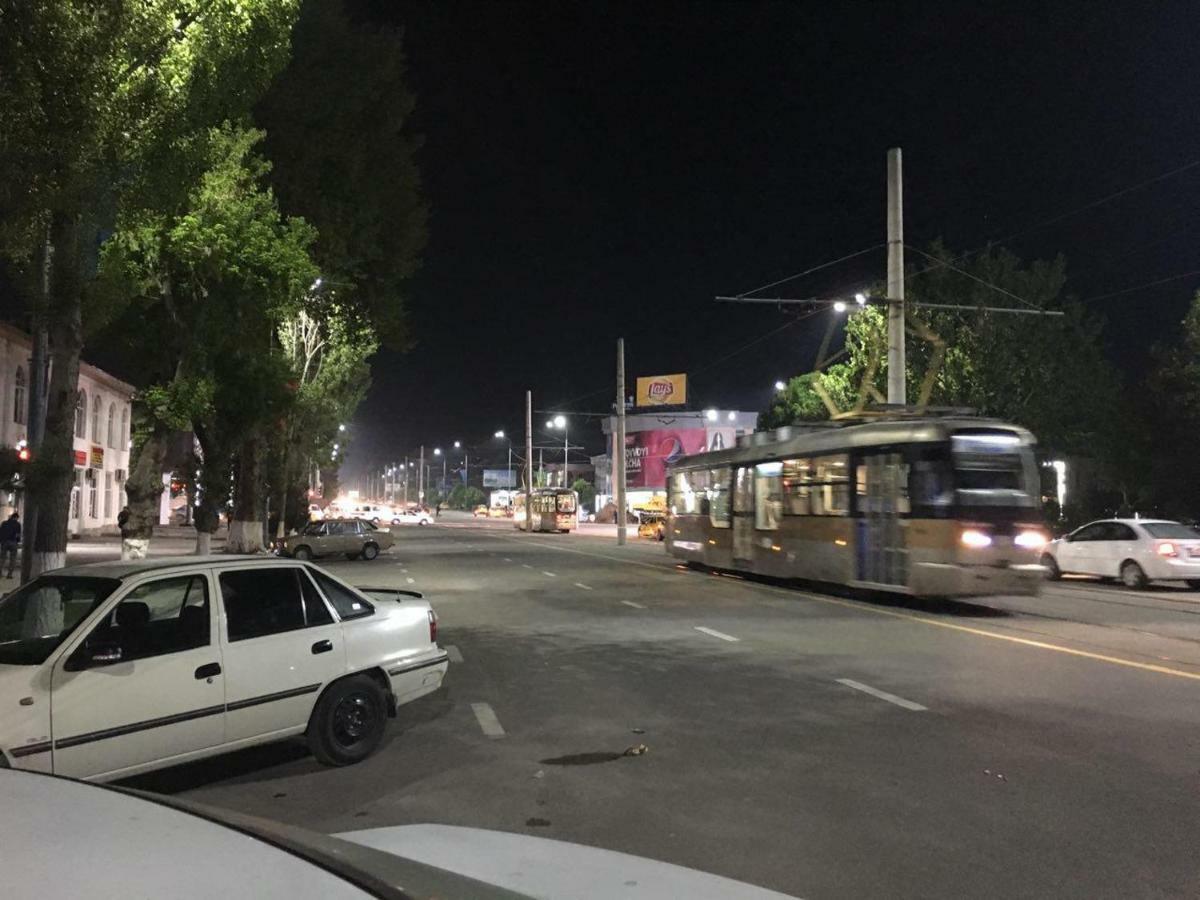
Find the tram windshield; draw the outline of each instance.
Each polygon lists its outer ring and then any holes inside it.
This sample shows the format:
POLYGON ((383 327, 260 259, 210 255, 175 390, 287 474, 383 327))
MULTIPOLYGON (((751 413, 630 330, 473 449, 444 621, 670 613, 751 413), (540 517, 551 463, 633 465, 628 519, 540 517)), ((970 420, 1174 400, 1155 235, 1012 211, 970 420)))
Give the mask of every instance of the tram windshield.
POLYGON ((1038 483, 1036 464, 1031 447, 1024 445, 1015 434, 996 431, 955 433, 951 440, 951 455, 957 504, 961 506, 1014 507, 1037 507, 1038 483))

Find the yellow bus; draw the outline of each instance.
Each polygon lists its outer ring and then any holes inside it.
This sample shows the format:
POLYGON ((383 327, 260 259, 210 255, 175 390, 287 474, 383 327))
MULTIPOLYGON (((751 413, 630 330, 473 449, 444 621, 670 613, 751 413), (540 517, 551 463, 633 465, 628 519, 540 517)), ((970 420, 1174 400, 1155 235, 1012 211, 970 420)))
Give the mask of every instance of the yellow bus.
MULTIPOLYGON (((578 494, 569 488, 536 488, 532 491, 531 510, 531 530, 537 532, 556 532, 565 533, 577 528, 578 494)), ((527 494, 522 491, 514 495, 513 508, 513 522, 515 529, 526 530, 526 512, 527 494)))

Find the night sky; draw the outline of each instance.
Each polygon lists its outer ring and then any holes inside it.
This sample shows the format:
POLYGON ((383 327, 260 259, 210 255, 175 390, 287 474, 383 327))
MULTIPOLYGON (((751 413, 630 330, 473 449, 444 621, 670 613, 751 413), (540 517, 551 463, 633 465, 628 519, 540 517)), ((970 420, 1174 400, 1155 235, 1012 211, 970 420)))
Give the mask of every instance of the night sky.
MULTIPOLYGON (((1032 227, 1200 159, 1199 6, 1191 4, 961 4, 368 2, 358 14, 405 27, 410 84, 419 99, 415 127, 427 140, 419 158, 432 215, 424 268, 412 286, 411 311, 418 346, 406 356, 383 352, 374 361, 374 387, 356 419, 352 467, 402 455, 417 444, 484 443, 498 427, 520 434, 525 388, 533 388, 535 409, 605 412, 612 404, 615 338, 626 337, 628 375, 689 372, 693 404, 765 409, 775 379, 808 370, 824 324, 819 319, 789 324, 777 310, 716 304, 712 295, 738 293, 879 243, 885 239, 885 153, 893 145, 905 151, 906 242, 920 247, 939 237, 959 252, 1019 232, 1007 245, 1025 258, 1067 257, 1071 292, 1086 299, 1200 269, 1200 165, 1041 227, 1032 227)), ((1192 276, 1090 302, 1107 320, 1108 350, 1132 381, 1138 377, 1150 345, 1171 335, 1200 279, 1192 276)), ((771 292, 794 296, 846 294, 884 277, 885 253, 880 249, 771 292)), ((572 432, 599 450, 599 428, 572 432)))

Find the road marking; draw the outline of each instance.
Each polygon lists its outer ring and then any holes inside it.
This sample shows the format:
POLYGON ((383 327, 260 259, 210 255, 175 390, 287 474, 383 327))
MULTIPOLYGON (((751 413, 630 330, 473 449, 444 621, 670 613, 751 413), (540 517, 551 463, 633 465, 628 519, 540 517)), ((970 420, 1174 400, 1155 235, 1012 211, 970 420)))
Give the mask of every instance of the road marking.
POLYGON ((454 663, 463 663, 463 658, 462 653, 458 647, 454 645, 446 645, 444 648, 446 651, 450 661, 454 663))
POLYGON ((408 584, 412 584, 415 583, 415 579, 411 577, 409 577, 405 579, 408 584))
POLYGON ((531 565, 527 564, 521 564, 523 568, 530 569, 534 568, 531 565))
POLYGON ((513 560, 510 558, 503 558, 503 561, 511 563, 513 560))
POLYGON ((695 630, 726 641, 733 642, 737 642, 741 639, 716 630, 701 626, 694 626, 695 630))
POLYGON ((589 591, 593 590, 593 588, 587 585, 582 583, 576 582, 574 586, 581 589, 589 591))
POLYGON ((542 574, 549 577, 557 577, 555 573, 547 571, 542 571, 541 575, 542 574))
POLYGON ((399 571, 403 574, 407 574, 409 570, 406 568, 402 567, 399 571))
POLYGON ((922 705, 851 679, 837 679, 838 683, 873 696, 901 707, 913 711, 923 711, 928 709, 922 705))
POLYGON ((621 600, 620 602, 625 605, 638 609, 645 609, 645 606, 636 602, 628 600, 621 600))
POLYGON ((493 739, 505 737, 505 732, 490 704, 484 703, 472 703, 471 708, 484 735, 493 739))
MULTIPOLYGON (((872 614, 881 615, 988 638, 1154 673, 1200 681, 1200 672, 1193 672, 1086 651, 1051 643, 942 621, 919 615, 881 608, 870 604, 815 594, 810 592, 779 588, 754 582, 743 582, 749 587, 793 599, 802 598, 872 614)), ((561 546, 525 538, 524 542, 550 549, 618 562, 626 566, 637 566, 670 573, 674 569, 667 566, 561 546)), ((489 535, 500 540, 519 542, 523 539, 489 535)))

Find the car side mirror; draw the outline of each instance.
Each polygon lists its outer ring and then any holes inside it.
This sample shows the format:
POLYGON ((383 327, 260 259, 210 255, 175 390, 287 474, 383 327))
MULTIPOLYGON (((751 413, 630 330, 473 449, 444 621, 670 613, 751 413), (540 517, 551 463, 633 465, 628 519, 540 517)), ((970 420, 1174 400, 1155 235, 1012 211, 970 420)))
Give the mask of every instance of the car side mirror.
POLYGON ((1066 542, 1072 542, 1075 540, 1074 535, 1068 534, 1062 539, 1066 542))
POLYGON ((91 645, 86 645, 73 654, 72 663, 68 668, 78 670, 115 664, 121 662, 123 658, 123 651, 119 644, 112 642, 104 642, 91 645))

